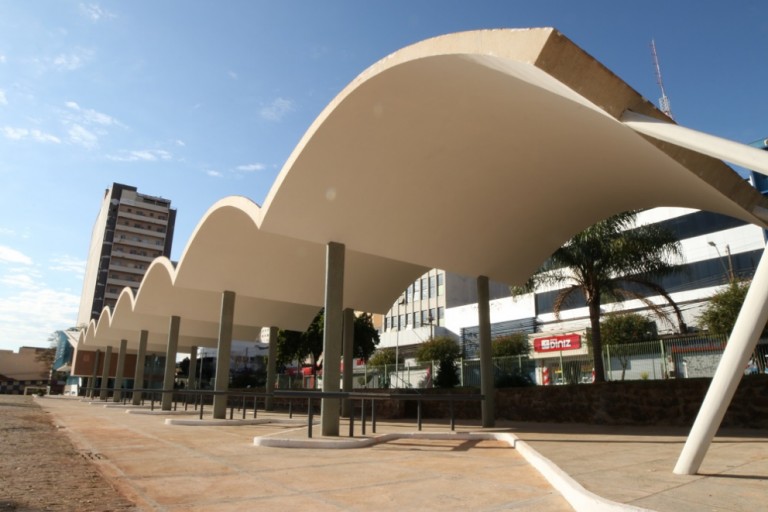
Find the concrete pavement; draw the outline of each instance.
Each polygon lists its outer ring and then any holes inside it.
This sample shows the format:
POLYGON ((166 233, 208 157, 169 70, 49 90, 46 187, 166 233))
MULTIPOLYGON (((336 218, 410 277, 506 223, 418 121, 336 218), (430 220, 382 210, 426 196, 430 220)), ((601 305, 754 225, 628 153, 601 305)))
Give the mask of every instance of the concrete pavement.
MULTIPOLYGON (((91 406, 76 399, 46 398, 39 400, 76 443, 128 497, 144 510, 273 510, 279 508, 322 510, 414 510, 418 509, 465 510, 616 510, 701 511, 768 510, 768 432, 732 431, 716 439, 698 476, 677 476, 671 473, 687 431, 653 428, 625 428, 562 424, 499 423, 495 429, 482 429, 472 424, 457 425, 458 436, 450 433, 447 423, 425 423, 423 433, 433 436, 398 438, 395 434, 416 432, 414 420, 377 422, 377 433, 361 436, 358 421, 355 438, 321 438, 316 428, 312 447, 306 447, 306 416, 296 416, 291 423, 285 413, 258 413, 258 419, 276 421, 252 425, 218 424, 209 420, 195 426, 166 424, 165 418, 186 423, 194 417, 174 415, 126 414, 124 409, 91 406), (347 445, 386 435, 386 441, 358 449, 316 448, 328 442, 347 445), (254 446, 254 438, 271 440, 273 444, 299 445, 293 448, 254 446)), ((342 421, 341 434, 348 432, 346 421, 342 421)))

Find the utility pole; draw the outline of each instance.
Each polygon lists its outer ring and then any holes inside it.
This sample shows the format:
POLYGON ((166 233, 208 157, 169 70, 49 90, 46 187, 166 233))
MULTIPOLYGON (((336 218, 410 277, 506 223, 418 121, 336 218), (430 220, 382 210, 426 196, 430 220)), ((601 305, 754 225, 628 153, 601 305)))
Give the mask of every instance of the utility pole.
POLYGON ((662 112, 667 115, 670 119, 674 119, 673 114, 672 116, 670 101, 666 94, 662 78, 658 56, 654 39, 652 39, 650 45, 656 78, 656 80, 661 92, 661 96, 659 99, 659 107, 662 112))

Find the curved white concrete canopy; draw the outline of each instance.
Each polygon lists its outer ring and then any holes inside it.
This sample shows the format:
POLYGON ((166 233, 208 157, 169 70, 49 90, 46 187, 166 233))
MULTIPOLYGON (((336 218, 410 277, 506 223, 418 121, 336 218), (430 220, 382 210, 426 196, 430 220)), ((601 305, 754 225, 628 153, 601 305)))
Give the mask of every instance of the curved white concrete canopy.
MULTIPOLYGON (((323 305, 325 286, 325 245, 267 233, 258 228, 260 209, 258 205, 245 197, 231 196, 222 199, 210 207, 196 227, 177 265, 174 286, 180 288, 206 290, 230 290, 236 292, 238 306, 243 297, 268 299, 277 305, 288 303, 314 306, 314 313, 323 305)), ((344 307, 371 312, 386 312, 405 287, 425 272, 427 268, 354 251, 347 251, 345 264, 344 307)), ((268 324, 293 329, 280 318, 266 311, 267 303, 260 306, 274 323, 268 324)), ((308 326, 308 322, 298 330, 303 330, 308 326)))
MULTIPOLYGON (((221 292, 178 288, 173 282, 177 272, 167 258, 158 258, 153 262, 145 275, 135 299, 129 287, 123 289, 112 312, 108 307, 103 310, 97 322, 89 324, 84 345, 99 346, 118 346, 120 339, 128 339, 130 346, 136 345, 139 330, 148 330, 150 347, 158 350, 166 345, 170 315, 181 316, 179 350, 193 346, 217 346, 221 292)), ((262 325, 277 325, 287 329, 305 330, 319 309, 315 306, 292 304, 240 295, 236 301, 233 334, 234 339, 249 340, 258 339, 262 325)))
POLYGON ((308 130, 280 173, 265 202, 260 227, 264 231, 322 244, 332 241, 345 244, 347 249, 474 276, 481 275, 512 284, 522 283, 559 246, 581 229, 619 211, 660 206, 683 206, 719 212, 765 226, 759 212, 766 200, 721 161, 641 135, 619 120, 627 110, 672 122, 612 73, 553 28, 519 30, 487 30, 448 35, 421 42, 386 57, 361 74, 332 101, 308 130))

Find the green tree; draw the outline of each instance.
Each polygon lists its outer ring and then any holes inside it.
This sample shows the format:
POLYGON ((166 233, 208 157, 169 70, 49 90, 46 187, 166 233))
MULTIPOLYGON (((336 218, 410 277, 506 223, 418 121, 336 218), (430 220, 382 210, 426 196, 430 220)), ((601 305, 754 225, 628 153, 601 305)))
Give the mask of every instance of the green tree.
POLYGON ((711 333, 717 335, 727 337, 729 336, 734 326, 749 288, 750 282, 746 282, 732 281, 728 286, 714 294, 698 319, 701 325, 711 333))
POLYGON ((374 327, 371 314, 367 313, 362 313, 354 318, 354 343, 353 356, 357 358, 362 358, 367 361, 375 351, 380 341, 379 331, 374 327))
POLYGON ((385 348, 381 348, 376 350, 367 361, 369 366, 376 366, 395 365, 396 363, 401 364, 403 363, 403 358, 394 348, 389 347, 385 348))
POLYGON ((611 347, 610 353, 618 359, 622 367, 621 381, 624 381, 631 354, 631 349, 629 345, 650 340, 655 334, 655 326, 644 316, 634 313, 614 313, 608 315, 600 321, 603 344, 611 347))
POLYGON ((524 287, 511 289, 514 294, 521 294, 541 286, 558 287, 565 285, 557 294, 554 304, 554 314, 559 319, 562 308, 578 295, 582 296, 588 309, 592 334, 592 345, 594 356, 595 382, 605 382, 600 323, 600 308, 604 301, 638 299, 662 318, 668 317, 661 307, 647 299, 647 295, 660 295, 675 311, 680 331, 685 332, 686 328, 679 309, 669 295, 655 280, 676 270, 673 260, 681 259, 681 245, 670 231, 656 224, 635 227, 637 212, 631 211, 611 216, 577 234, 555 252, 534 274, 524 287))
MULTIPOLYGON (((714 294, 698 319, 701 325, 711 333, 718 336, 729 337, 732 331, 742 306, 751 282, 732 280, 728 286, 714 294)), ((753 358, 761 374, 765 372, 765 361, 756 350, 753 354, 753 358)), ((764 330, 768 328, 768 324, 764 330)))
POLYGON ((313 374, 316 374, 316 362, 321 354, 323 349, 324 312, 320 310, 306 331, 302 332, 286 330, 281 330, 278 332, 277 357, 276 357, 278 364, 287 364, 294 360, 302 361, 308 357, 312 357, 313 367, 313 374))
MULTIPOLYGON (((278 364, 286 364, 296 359, 301 360, 311 356, 313 363, 318 360, 323 350, 324 326, 324 310, 321 309, 305 332, 282 330, 278 332, 277 360, 278 364)), ((354 328, 353 357, 359 357, 367 360, 375 350, 380 340, 378 330, 373 326, 372 315, 365 312, 355 317, 354 328)), ((317 366, 313 365, 313 374, 317 366)))
POLYGON ((416 359, 420 362, 425 363, 434 361, 438 361, 438 368, 437 375, 434 376, 434 383, 435 387, 446 388, 452 388, 459 384, 460 380, 456 366, 456 361, 460 356, 461 350, 456 341, 449 337, 436 337, 418 346, 416 353, 416 359))
POLYGON ((506 357, 511 356, 524 355, 529 353, 529 347, 528 338, 526 334, 518 332, 499 337, 492 341, 492 357, 506 357))

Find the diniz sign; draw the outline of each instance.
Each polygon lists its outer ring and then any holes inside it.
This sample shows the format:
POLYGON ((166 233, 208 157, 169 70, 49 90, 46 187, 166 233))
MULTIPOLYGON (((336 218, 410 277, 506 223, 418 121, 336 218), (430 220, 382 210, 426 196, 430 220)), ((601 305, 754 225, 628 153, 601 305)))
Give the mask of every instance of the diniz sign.
POLYGON ((562 335, 534 338, 533 343, 534 352, 540 353, 566 351, 569 350, 577 350, 582 348, 582 336, 579 334, 565 334, 562 335))

